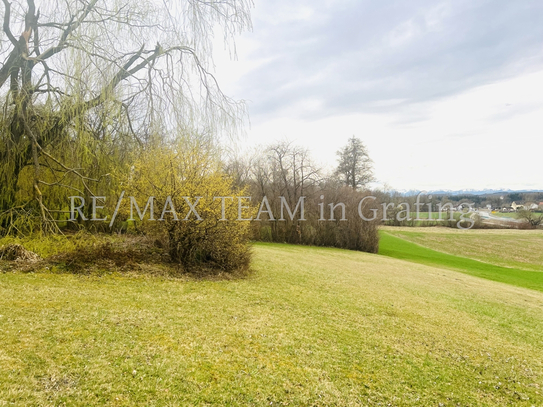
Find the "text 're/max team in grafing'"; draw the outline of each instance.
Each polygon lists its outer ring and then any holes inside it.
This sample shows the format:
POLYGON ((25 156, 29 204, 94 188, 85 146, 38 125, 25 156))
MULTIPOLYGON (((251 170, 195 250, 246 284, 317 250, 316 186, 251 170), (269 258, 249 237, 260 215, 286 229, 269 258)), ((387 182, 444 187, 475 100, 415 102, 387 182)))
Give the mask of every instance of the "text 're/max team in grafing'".
MULTIPOLYGON (((476 222, 471 216, 474 212, 472 203, 463 203, 456 209, 452 203, 436 204, 437 219, 433 218, 434 209, 431 203, 420 202, 423 193, 419 193, 414 204, 415 218, 411 216, 411 206, 407 202, 397 205, 393 203, 383 203, 376 205, 371 205, 378 199, 373 195, 366 196, 359 201, 357 209, 361 220, 370 222, 378 220, 385 222, 389 220, 390 211, 395 212, 391 215, 398 221, 443 221, 447 220, 454 221, 454 211, 458 210, 461 214, 456 226, 461 229, 471 229, 476 222), (420 218, 421 210, 426 206, 429 215, 427 219, 420 218), (370 216, 365 215, 369 210, 370 216)), ((253 200, 248 196, 219 196, 211 198, 211 205, 221 204, 221 216, 220 221, 261 221, 264 214, 268 221, 287 221, 286 215, 292 221, 306 221, 305 196, 299 198, 293 210, 284 196, 279 197, 279 212, 274 213, 268 199, 265 195, 258 206, 258 211, 255 217, 246 217, 244 210, 250 209, 249 203, 253 200), (237 217, 231 218, 226 218, 226 208, 227 202, 237 205, 237 217)), ((203 220, 197 208, 203 197, 182 197, 189 210, 182 217, 177 210, 171 196, 166 197, 162 202, 155 197, 149 197, 142 212, 135 197, 129 196, 130 214, 129 221, 134 221, 136 213, 139 220, 158 221, 172 220, 174 221, 203 220), (155 203, 161 207, 160 217, 156 218, 155 203), (144 218, 147 213, 149 218, 144 218)), ((108 216, 98 217, 97 211, 105 208, 106 197, 92 197, 90 218, 84 215, 85 199, 80 196, 70 196, 70 221, 76 221, 78 216, 85 221, 108 221, 108 216), (76 199, 79 205, 76 206, 76 199)), ((346 221, 346 203, 327 203, 328 211, 323 201, 317 204, 319 212, 319 221, 346 221)), ((111 224, 113 224, 124 198, 124 190, 118 199, 116 207, 111 219, 111 224)), ((324 200, 324 194, 319 199, 324 200)))

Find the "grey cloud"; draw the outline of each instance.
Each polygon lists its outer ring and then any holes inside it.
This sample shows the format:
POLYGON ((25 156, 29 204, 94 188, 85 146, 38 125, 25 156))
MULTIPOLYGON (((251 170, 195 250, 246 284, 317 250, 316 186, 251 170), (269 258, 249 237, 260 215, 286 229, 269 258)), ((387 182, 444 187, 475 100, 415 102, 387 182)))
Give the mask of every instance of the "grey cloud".
POLYGON ((261 66, 244 77, 241 92, 245 98, 252 100, 251 115, 294 114, 293 107, 309 99, 322 100, 321 106, 295 113, 310 116, 323 116, 341 113, 387 111, 406 105, 428 101, 464 91, 471 88, 543 67, 543 25, 541 19, 543 4, 540 0, 524 1, 474 1, 452 0, 438 3, 433 0, 402 1, 398 0, 377 1, 299 2, 314 10, 314 18, 286 22, 269 20, 268 15, 281 16, 280 9, 293 4, 287 0, 256 4, 264 9, 256 12, 254 37, 261 45, 251 57, 256 59, 270 58, 269 62, 261 66), (387 100, 398 100, 402 103, 386 103, 387 100))

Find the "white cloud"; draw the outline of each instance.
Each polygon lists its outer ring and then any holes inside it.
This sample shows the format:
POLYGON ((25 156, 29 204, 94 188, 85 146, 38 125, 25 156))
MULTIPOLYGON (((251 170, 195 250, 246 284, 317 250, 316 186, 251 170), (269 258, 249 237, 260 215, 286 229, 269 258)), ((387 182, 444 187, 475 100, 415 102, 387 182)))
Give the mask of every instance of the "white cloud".
POLYGON ((382 2, 356 1, 329 2, 317 0, 296 3, 281 1, 257 4, 253 33, 245 34, 239 44, 239 62, 218 62, 218 77, 228 95, 241 99, 248 99, 253 126, 248 132, 248 144, 264 143, 283 138, 291 139, 310 148, 318 159, 329 166, 335 165, 335 153, 353 134, 365 141, 375 162, 376 175, 382 181, 400 189, 491 188, 543 188, 540 164, 543 153, 543 95, 536 89, 543 89, 543 27, 537 17, 543 10, 543 4, 535 1, 505 2, 444 1, 437 4, 429 0, 406 2, 391 0, 382 2))

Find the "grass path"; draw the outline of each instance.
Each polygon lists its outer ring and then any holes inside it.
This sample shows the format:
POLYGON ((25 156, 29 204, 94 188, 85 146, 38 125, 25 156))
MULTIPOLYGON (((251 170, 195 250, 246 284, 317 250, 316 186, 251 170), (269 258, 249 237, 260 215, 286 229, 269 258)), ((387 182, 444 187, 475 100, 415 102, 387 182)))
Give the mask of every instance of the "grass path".
POLYGON ((0 405, 35 406, 179 406, 219 405, 224 406, 290 405, 295 406, 439 406, 531 406, 543 404, 543 293, 493 282, 441 268, 431 267, 381 256, 343 250, 258 243, 255 247, 254 273, 250 278, 228 281, 188 281, 160 278, 130 278, 113 274, 100 277, 40 273, 34 274, 0 273, 0 405))
POLYGON ((457 270, 470 275, 517 286, 536 290, 543 291, 543 272, 534 271, 503 267, 463 257, 453 255, 430 249, 411 242, 386 232, 381 232, 381 236, 379 254, 390 257, 433 266, 444 267, 451 269, 457 270))

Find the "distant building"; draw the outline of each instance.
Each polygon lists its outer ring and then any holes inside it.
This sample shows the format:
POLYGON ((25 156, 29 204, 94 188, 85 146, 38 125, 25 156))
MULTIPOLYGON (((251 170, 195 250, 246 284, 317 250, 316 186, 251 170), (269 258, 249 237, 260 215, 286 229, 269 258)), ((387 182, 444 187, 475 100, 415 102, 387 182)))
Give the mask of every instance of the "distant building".
POLYGON ((515 211, 516 211, 520 210, 524 208, 524 205, 516 204, 516 202, 514 202, 511 204, 511 208, 515 211))

